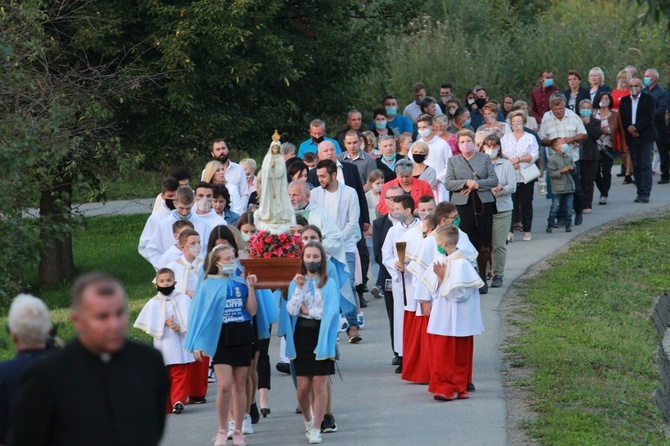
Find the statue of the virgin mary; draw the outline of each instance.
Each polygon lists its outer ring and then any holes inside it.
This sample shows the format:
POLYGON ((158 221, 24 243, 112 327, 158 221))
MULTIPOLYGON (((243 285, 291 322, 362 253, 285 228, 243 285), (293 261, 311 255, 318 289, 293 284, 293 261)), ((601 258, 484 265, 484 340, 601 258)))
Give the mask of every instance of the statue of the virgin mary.
POLYGON ((296 224, 295 213, 289 198, 285 160, 280 152, 280 136, 276 129, 269 150, 263 161, 260 174, 261 180, 261 188, 259 208, 254 214, 254 224, 260 230, 275 234, 290 232, 290 227, 296 224))

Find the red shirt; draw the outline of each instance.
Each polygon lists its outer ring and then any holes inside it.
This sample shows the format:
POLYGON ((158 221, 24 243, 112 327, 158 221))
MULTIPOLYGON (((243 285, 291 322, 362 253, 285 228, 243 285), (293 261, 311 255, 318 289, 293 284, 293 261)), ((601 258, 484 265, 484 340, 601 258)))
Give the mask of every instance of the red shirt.
POLYGON ((614 110, 618 111, 620 104, 621 98, 631 95, 629 90, 624 90, 614 89, 611 93, 613 100, 613 104, 609 107, 613 110, 614 110))
MULTIPOLYGON (((430 184, 426 181, 414 178, 412 178, 410 193, 415 203, 415 207, 417 206, 420 198, 425 195, 428 195, 434 198, 434 195, 430 184)), ((393 180, 384 184, 381 191, 381 195, 377 207, 377 209, 380 215, 387 215, 389 210, 386 204, 385 195, 387 189, 396 186, 400 186, 398 177, 393 180)))
POLYGON ((541 85, 532 90, 531 97, 531 114, 536 120, 539 126, 541 124, 542 118, 545 113, 550 110, 549 99, 554 92, 560 92, 561 90, 557 86, 553 85, 543 90, 542 89, 541 85))

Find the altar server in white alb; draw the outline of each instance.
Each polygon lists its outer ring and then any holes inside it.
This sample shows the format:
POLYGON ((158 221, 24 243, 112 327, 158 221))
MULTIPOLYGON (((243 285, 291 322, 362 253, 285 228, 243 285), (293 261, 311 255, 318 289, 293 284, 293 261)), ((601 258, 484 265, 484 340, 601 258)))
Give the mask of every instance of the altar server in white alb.
POLYGON ((404 263, 399 262, 396 244, 407 231, 417 227, 421 227, 421 220, 414 216, 415 203, 411 195, 402 195, 394 198, 390 211, 396 222, 387 233, 382 249, 382 262, 391 276, 394 300, 393 305, 393 344, 395 351, 399 358, 400 363, 395 373, 402 373, 403 339, 403 327, 405 306, 405 300, 410 301, 413 294, 411 287, 411 277, 405 273, 405 268, 410 259, 406 258, 404 263))
POLYGON ((457 247, 459 236, 458 228, 451 226, 441 226, 436 231, 436 239, 442 256, 433 262, 422 278, 422 282, 432 292, 432 301, 421 302, 422 308, 425 314, 429 315, 428 331, 431 362, 430 367, 431 374, 428 391, 432 393, 435 400, 448 401, 456 399, 469 399, 467 387, 470 375, 472 375, 474 336, 483 333, 484 329, 480 305, 479 288, 484 284, 471 262, 457 247))
POLYGON ((180 234, 178 242, 178 247, 182 253, 180 257, 165 266, 174 271, 176 283, 175 285, 177 292, 187 295, 192 298, 197 284, 199 274, 203 267, 204 260, 200 255, 202 249, 200 236, 195 230, 187 229, 180 234))
POLYGON ((134 323, 134 327, 140 329, 153 337, 154 347, 161 352, 168 371, 170 386, 169 402, 166 413, 180 414, 183 410, 187 395, 187 391, 189 364, 194 361, 193 355, 185 350, 185 334, 187 330, 188 317, 191 301, 187 295, 179 293, 175 290, 174 272, 166 267, 157 271, 155 285, 159 293, 146 303, 134 323))

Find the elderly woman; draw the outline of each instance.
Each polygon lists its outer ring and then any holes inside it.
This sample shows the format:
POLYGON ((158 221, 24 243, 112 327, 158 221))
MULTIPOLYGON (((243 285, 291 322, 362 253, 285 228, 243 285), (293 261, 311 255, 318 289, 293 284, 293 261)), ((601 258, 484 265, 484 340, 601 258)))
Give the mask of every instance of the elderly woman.
MULTIPOLYGON (((506 159, 512 163, 517 175, 517 189, 513 196, 515 215, 520 209, 522 228, 524 234, 523 241, 530 241, 533 215, 533 200, 535 180, 525 183, 521 173, 525 169, 531 166, 538 160, 539 148, 536 137, 524 130, 526 123, 526 114, 520 109, 509 114, 513 132, 505 135, 501 138, 501 147, 506 159)), ((508 240, 513 241, 514 228, 511 224, 508 240)))
POLYGON ((377 147, 378 142, 376 137, 372 131, 367 130, 362 132, 363 142, 364 144, 363 151, 367 154, 371 156, 375 159, 379 158, 381 154, 377 147))
MULTIPOLYGON (((385 197, 386 191, 391 187, 400 186, 405 194, 409 194, 414 200, 415 204, 418 204, 420 198, 425 195, 434 196, 431 186, 428 182, 420 179, 413 178, 412 174, 414 163, 408 159, 400 159, 395 166, 395 173, 397 177, 391 181, 387 181, 382 188, 381 196, 385 197)), ((379 200, 377 210, 380 215, 386 215, 389 211, 385 200, 379 200)))
MULTIPOLYGON (((449 158, 445 183, 446 189, 452 193, 451 202, 457 207, 461 220, 459 228, 468 235, 470 242, 475 246, 479 253, 477 260, 480 278, 486 283, 486 270, 489 248, 492 238, 493 216, 496 212, 495 198, 492 189, 498 186, 498 180, 490 157, 484 153, 476 152, 474 143, 475 137, 474 133, 468 130, 461 130, 457 135, 461 154, 453 157, 449 158)), ((485 284, 480 290, 480 294, 485 294, 489 291, 485 284)))
MULTIPOLYGON (((537 132, 539 128, 537 121, 535 118, 529 115, 529 107, 526 101, 519 100, 515 102, 512 111, 521 110, 525 112, 526 118, 526 127, 535 132, 537 132)), ((510 119, 511 113, 507 117, 507 122, 511 129, 511 124, 510 119)))
MULTIPOLYGON (((598 139, 597 143, 600 155, 595 177, 595 183, 600 193, 599 205, 606 205, 611 184, 612 175, 611 172, 614 158, 617 154, 621 154, 622 164, 624 161, 624 154, 627 162, 629 160, 623 126, 618 112, 610 108, 613 103, 613 96, 609 93, 603 93, 600 97, 595 111, 593 114, 594 118, 599 121, 602 131, 602 136, 598 139)), ((626 177, 626 182, 631 181, 632 169, 628 164, 625 171, 626 177)))
POLYGON ((230 194, 230 205, 232 211, 238 214, 242 214, 244 211, 239 189, 236 185, 230 183, 225 180, 225 170, 222 163, 217 160, 212 160, 206 164, 203 175, 203 179, 204 181, 214 185, 219 184, 225 185, 230 194))
POLYGON ((589 95, 592 103, 599 97, 601 93, 606 92, 611 92, 611 88, 605 84, 605 78, 603 70, 599 67, 593 67, 589 72, 588 80, 590 85, 589 95))
POLYGON ((497 121, 497 117, 499 108, 494 102, 487 102, 482 108, 482 114, 484 118, 484 124, 477 129, 475 136, 476 147, 480 148, 486 136, 493 134, 501 138, 506 134, 511 132, 510 126, 505 122, 501 122, 497 121))
POLYGON ((492 253, 490 257, 492 265, 492 288, 503 286, 503 279, 506 260, 507 236, 512 220, 512 213, 513 207, 512 194, 516 192, 517 178, 513 165, 505 158, 501 148, 500 139, 493 134, 486 137, 480 151, 490 156, 498 181, 498 185, 491 189, 496 198, 496 207, 497 213, 493 216, 492 245, 492 253))
POLYGON ((583 213, 588 214, 592 212, 592 206, 594 187, 594 183, 597 173, 599 160, 601 156, 597 142, 603 134, 600 120, 596 119, 593 115, 592 104, 589 99, 583 99, 579 104, 579 113, 587 133, 587 138, 581 141, 580 146, 580 164, 581 182, 584 199, 584 206, 583 213))
POLYGON ((442 139, 449 144, 452 154, 458 154, 458 144, 457 139, 455 133, 451 133, 446 129, 449 127, 447 115, 440 115, 434 118, 432 127, 434 132, 436 136, 442 139))
POLYGON ((398 161, 405 158, 404 156, 397 153, 396 150, 396 142, 394 136, 388 135, 379 139, 379 149, 381 153, 381 156, 375 160, 377 165, 377 169, 381 170, 387 182, 396 178, 395 168, 398 161))
POLYGON ((435 183, 437 174, 433 168, 425 164, 424 162, 427 157, 429 152, 429 148, 428 144, 422 141, 417 141, 412 145, 410 149, 414 163, 412 174, 412 178, 420 179, 428 182, 433 187, 435 183))
POLYGON ((258 196, 257 179, 255 173, 257 169, 257 165, 256 161, 252 158, 243 158, 239 163, 244 169, 250 195, 249 200, 249 205, 256 204, 258 203, 258 196))

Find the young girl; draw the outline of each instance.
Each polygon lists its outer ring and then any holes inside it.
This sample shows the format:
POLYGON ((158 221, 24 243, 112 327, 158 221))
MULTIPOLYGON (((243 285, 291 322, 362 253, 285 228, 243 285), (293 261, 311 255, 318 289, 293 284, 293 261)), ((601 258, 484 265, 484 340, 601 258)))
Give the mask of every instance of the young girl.
POLYGON ((232 398, 234 418, 233 445, 246 445, 246 439, 241 432, 246 403, 246 380, 252 358, 252 330, 251 319, 258 309, 255 294, 256 275, 248 275, 246 282, 236 275, 237 267, 235 249, 228 245, 216 245, 208 255, 206 277, 199 285, 194 296, 189 314, 190 327, 186 340, 186 349, 193 352, 196 360, 201 361, 204 354, 212 356, 217 382, 217 400, 218 430, 213 440, 215 446, 224 446, 227 442, 226 421, 232 398))
MULTIPOLYGON (((376 208, 381 196, 381 190, 384 183, 384 173, 380 170, 376 169, 371 172, 368 177, 368 183, 370 186, 370 190, 365 194, 369 211, 370 219, 371 223, 375 219, 381 217, 376 208)), ((371 266, 370 270, 372 275, 372 281, 375 282, 378 276, 379 266, 374 259, 372 236, 372 223, 368 231, 364 234, 371 261, 371 266)))
POLYGON ((287 303, 287 311, 292 317, 291 328, 287 333, 287 356, 293 359, 297 380, 297 397, 303 412, 307 438, 310 444, 316 444, 322 441, 320 428, 327 405, 327 389, 328 375, 334 374, 335 346, 338 334, 339 302, 339 292, 336 281, 328 278, 326 254, 321 244, 317 242, 309 242, 303 250, 302 261, 299 272, 289 286, 289 299, 287 303))

